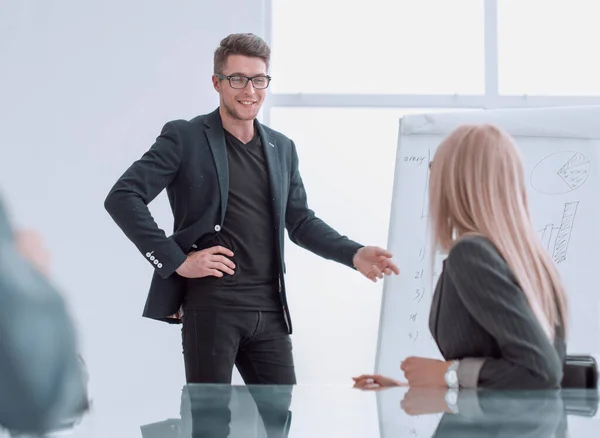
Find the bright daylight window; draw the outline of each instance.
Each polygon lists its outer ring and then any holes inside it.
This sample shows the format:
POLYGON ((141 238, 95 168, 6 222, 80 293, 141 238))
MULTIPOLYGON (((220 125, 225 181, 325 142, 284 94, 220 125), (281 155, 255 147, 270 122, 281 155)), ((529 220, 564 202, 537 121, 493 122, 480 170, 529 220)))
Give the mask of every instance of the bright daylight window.
POLYGON ((600 0, 498 0, 498 42, 499 64, 499 90, 501 94, 514 94, 572 96, 600 95, 600 63, 597 56, 600 39, 600 27, 597 22, 600 11, 600 0))
POLYGON ((273 49, 272 71, 274 79, 271 85, 273 93, 384 94, 408 93, 413 94, 484 94, 483 0, 372 0, 368 2, 350 2, 346 0, 272 0, 271 44, 273 49))

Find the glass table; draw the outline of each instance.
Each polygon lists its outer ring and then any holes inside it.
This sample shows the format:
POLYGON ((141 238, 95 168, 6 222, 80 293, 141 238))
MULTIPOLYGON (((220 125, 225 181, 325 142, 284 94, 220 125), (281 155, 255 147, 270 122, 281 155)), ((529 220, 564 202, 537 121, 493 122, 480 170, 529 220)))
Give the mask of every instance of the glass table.
POLYGON ((357 437, 374 438, 423 437, 578 437, 597 436, 600 430, 598 407, 598 392, 593 390, 531 391, 455 391, 408 388, 395 388, 376 391, 362 391, 346 386, 301 385, 285 386, 188 385, 172 391, 130 391, 92 401, 91 411, 67 423, 64 429, 44 436, 50 437, 69 436, 76 438, 193 438, 250 437, 254 438, 357 437))

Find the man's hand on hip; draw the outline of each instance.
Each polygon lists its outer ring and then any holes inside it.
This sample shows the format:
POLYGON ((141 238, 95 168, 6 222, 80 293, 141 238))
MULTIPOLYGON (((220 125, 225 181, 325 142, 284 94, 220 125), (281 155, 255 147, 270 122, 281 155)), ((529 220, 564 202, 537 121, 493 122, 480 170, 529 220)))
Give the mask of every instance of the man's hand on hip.
POLYGON ((381 248, 372 246, 365 246, 358 250, 353 259, 354 267, 366 277, 375 283, 379 277, 380 280, 385 275, 389 276, 394 272, 397 276, 399 273, 399 268, 391 261, 392 255, 390 252, 381 248))
POLYGON ((232 251, 222 246, 215 246, 206 249, 188 254, 185 261, 176 271, 180 276, 188 278, 198 278, 210 276, 221 277, 225 274, 234 275, 235 264, 228 258, 234 255, 232 251))

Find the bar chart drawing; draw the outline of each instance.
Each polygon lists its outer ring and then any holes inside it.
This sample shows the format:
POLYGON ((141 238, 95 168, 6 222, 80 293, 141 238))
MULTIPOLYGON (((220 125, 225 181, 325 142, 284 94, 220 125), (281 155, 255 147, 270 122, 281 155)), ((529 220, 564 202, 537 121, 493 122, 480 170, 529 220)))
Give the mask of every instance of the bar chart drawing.
POLYGON ((537 231, 542 243, 550 253, 556 263, 563 263, 567 258, 569 245, 579 201, 565 203, 561 220, 558 226, 554 223, 546 224, 543 229, 537 231))
POLYGON ((589 175, 591 167, 590 161, 582 152, 568 151, 561 151, 549 155, 536 164, 531 173, 530 181, 531 185, 537 192, 545 194, 562 194, 570 192, 579 188, 585 183, 589 175))

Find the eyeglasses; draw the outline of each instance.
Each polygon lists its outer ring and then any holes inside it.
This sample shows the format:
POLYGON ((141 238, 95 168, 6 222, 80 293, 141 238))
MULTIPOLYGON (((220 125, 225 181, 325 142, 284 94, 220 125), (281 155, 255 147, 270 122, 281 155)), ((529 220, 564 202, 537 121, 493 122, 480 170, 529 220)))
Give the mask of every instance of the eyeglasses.
POLYGON ((252 81, 253 87, 257 89, 265 89, 268 87, 272 77, 263 75, 251 77, 239 76, 225 76, 220 74, 216 74, 216 77, 222 80, 227 79, 231 87, 235 89, 244 89, 247 85, 249 81, 252 81))

